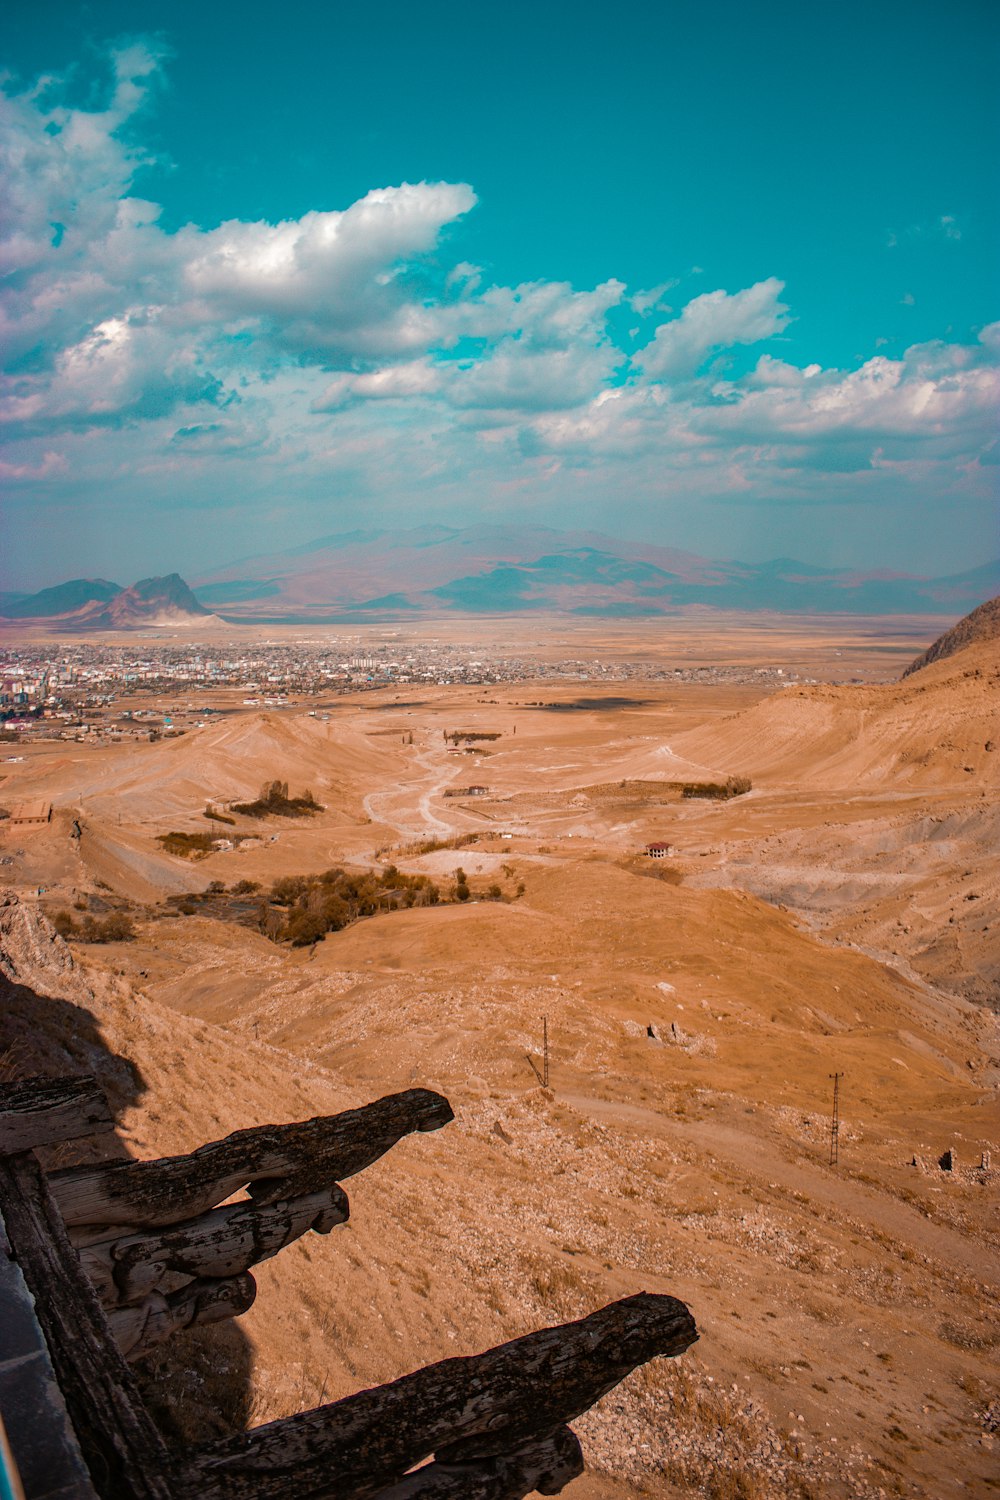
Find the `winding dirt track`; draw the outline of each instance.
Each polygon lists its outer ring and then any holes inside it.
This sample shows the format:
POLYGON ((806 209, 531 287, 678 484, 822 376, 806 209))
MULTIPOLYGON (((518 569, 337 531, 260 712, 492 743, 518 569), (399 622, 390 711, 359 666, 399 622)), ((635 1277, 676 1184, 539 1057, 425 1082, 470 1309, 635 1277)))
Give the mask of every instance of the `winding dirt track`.
POLYGON ((414 778, 390 787, 367 793, 362 800, 365 813, 374 822, 391 828, 405 838, 434 837, 449 838, 473 825, 468 816, 458 812, 456 821, 446 822, 431 808, 432 799, 441 797, 445 789, 455 782, 463 765, 454 760, 450 761, 447 748, 437 748, 437 741, 432 739, 426 748, 418 751, 414 760, 427 771, 426 784, 415 798, 414 791, 423 778, 414 778), (422 822, 415 823, 413 817, 415 811, 422 822))

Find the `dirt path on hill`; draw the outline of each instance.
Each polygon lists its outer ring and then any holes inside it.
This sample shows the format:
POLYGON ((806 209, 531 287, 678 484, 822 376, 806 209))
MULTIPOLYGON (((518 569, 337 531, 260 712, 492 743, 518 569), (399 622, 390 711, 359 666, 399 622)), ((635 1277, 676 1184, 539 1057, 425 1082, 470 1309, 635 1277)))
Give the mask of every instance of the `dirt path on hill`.
POLYGON ((461 766, 447 763, 447 750, 436 750, 433 744, 415 754, 415 760, 427 773, 428 783, 414 802, 413 793, 422 778, 415 778, 391 787, 367 793, 363 799, 364 812, 372 821, 392 828, 403 837, 411 838, 425 836, 449 838, 461 830, 461 825, 446 822, 431 809, 431 798, 442 796, 443 790, 454 782, 461 766), (414 824, 413 813, 418 814, 423 823, 414 824))
MULTIPOLYGON (((767 1157, 760 1139, 720 1123, 681 1121, 670 1117, 670 1134, 692 1144, 709 1159, 714 1158, 729 1169, 735 1167, 743 1178, 799 1194, 843 1219, 854 1218, 867 1226, 877 1224, 881 1233, 887 1233, 952 1267, 960 1267, 978 1280, 1000 1276, 1000 1255, 992 1254, 967 1236, 933 1222, 900 1201, 872 1191, 856 1181, 838 1175, 821 1163, 804 1165, 779 1154, 777 1145, 767 1157)), ((665 1117, 643 1106, 619 1104, 579 1094, 560 1094, 561 1101, 584 1112, 606 1116, 663 1134, 665 1117)))

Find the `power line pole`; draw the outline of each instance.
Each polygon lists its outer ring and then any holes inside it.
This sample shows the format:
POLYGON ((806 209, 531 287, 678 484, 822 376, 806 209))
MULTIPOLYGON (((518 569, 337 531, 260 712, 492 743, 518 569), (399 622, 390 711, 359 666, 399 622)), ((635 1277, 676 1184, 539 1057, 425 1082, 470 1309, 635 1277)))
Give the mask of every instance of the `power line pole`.
POLYGON ((829 1075, 834 1080, 834 1088, 830 1138, 830 1165, 837 1165, 839 1158, 839 1083, 844 1074, 840 1072, 829 1075))
POLYGON ((548 1089, 549 1085, 549 1044, 548 1037, 547 1016, 543 1016, 543 1087, 548 1089))

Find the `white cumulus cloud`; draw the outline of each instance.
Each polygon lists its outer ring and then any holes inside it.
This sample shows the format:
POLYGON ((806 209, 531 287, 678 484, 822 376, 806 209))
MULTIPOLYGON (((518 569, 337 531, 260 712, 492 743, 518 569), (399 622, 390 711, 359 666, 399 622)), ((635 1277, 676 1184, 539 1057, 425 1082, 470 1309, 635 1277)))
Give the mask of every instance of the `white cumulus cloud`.
POLYGON ((789 309, 778 300, 785 284, 773 276, 733 294, 718 290, 698 296, 686 305, 679 317, 658 326, 651 342, 635 356, 635 367, 650 378, 683 378, 696 374, 710 353, 738 345, 752 344, 773 337, 787 326, 789 309))
MULTIPOLYGON (((0 332, 10 364, 0 388, 0 414, 12 444, 0 476, 35 500, 69 480, 98 499, 114 484, 136 507, 136 477, 151 501, 216 505, 224 473, 244 493, 398 495, 462 507, 470 494, 530 499, 538 486, 588 484, 654 504, 671 495, 691 506, 712 495, 823 497, 825 476, 836 476, 840 494, 878 495, 887 483, 931 494, 980 480, 995 436, 1000 324, 983 330, 977 343, 916 343, 896 360, 879 353, 848 370, 795 361, 790 340, 738 378, 725 354, 782 336, 793 316, 776 275, 735 291, 716 289, 689 300, 675 315, 664 302, 676 279, 632 292, 616 277, 582 290, 561 279, 496 285, 484 268, 463 258, 461 222, 477 205, 468 183, 420 182, 377 188, 348 206, 327 206, 275 223, 235 219, 213 226, 164 230, 158 205, 135 194, 135 172, 148 158, 138 139, 142 111, 162 67, 157 47, 136 42, 113 53, 106 107, 88 110, 64 105, 58 78, 0 99, 0 164, 4 180, 0 332), (632 321, 646 345, 630 357, 615 335, 632 321)), ((962 227, 942 214, 934 232, 954 240, 962 227)))

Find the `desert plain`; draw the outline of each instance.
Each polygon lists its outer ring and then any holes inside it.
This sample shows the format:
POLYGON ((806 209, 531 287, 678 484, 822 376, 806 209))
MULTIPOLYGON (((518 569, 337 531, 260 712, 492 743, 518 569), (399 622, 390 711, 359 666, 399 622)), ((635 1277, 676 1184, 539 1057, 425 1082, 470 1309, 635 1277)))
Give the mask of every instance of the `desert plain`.
POLYGON ((1000 1314, 997 1303, 1000 1166, 1000 642, 981 640, 899 680, 948 620, 743 619, 708 615, 671 621, 435 621, 474 652, 507 647, 560 672, 500 683, 414 684, 304 698, 267 710, 217 692, 213 721, 158 742, 80 743, 53 739, 0 748, 0 804, 52 803, 47 824, 0 823, 4 1000, 0 1044, 5 1073, 96 1071, 118 1107, 121 1143, 137 1157, 192 1149, 241 1126, 327 1114, 419 1083, 448 1095, 457 1119, 441 1133, 410 1138, 350 1184, 351 1220, 325 1237, 309 1235, 260 1268, 256 1305, 234 1326, 179 1336, 140 1370, 151 1407, 177 1442, 261 1422, 648 1290, 680 1296, 696 1316, 701 1339, 687 1355, 641 1369, 576 1423, 589 1468, 565 1493, 584 1499, 990 1495, 1000 1486, 1000 1314), (298 947, 282 939, 268 895, 275 883, 337 869, 429 877, 440 901, 378 912, 298 947), (320 804, 311 816, 253 818, 231 811, 276 779, 320 804), (101 945, 57 937, 53 923, 127 913, 134 937, 101 945), (164 834, 220 834, 196 859, 167 852, 164 834), (750 788, 724 800, 684 795, 683 787, 734 778, 750 788), (633 664, 625 681, 594 680, 597 663, 633 664), (839 1075, 839 1136, 830 1151, 834 1075, 839 1075))

